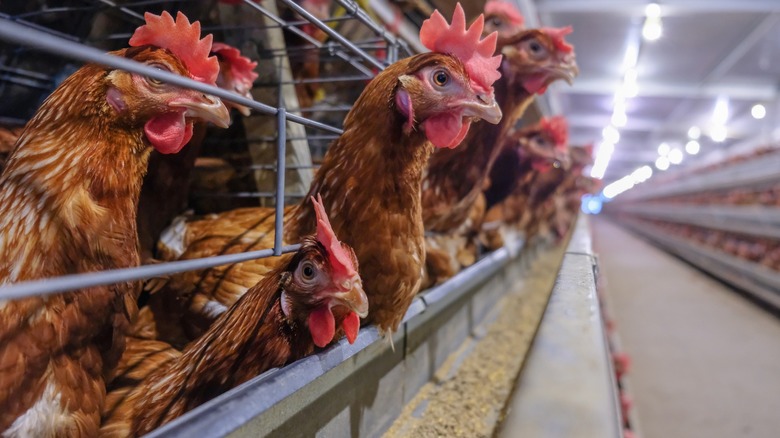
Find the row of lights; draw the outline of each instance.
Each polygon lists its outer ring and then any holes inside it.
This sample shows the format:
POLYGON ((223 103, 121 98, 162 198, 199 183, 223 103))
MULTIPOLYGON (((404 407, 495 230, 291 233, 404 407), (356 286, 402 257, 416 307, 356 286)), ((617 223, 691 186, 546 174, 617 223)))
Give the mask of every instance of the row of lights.
POLYGON ((630 174, 608 185, 603 189, 602 193, 605 198, 610 199, 632 188, 636 185, 644 182, 653 176, 653 169, 649 166, 645 165, 637 169, 630 174))
MULTIPOLYGON (((716 142, 721 142, 725 141, 727 134, 726 122, 729 114, 728 105, 728 98, 722 97, 717 100, 709 133, 710 138, 716 142)), ((672 149, 667 142, 659 144, 658 151, 658 157, 655 162, 655 167, 659 170, 665 171, 672 165, 680 164, 683 160, 683 154, 681 150, 676 148, 672 149)), ((688 129, 688 140, 684 147, 686 153, 690 155, 697 155, 700 151, 701 147, 699 141, 702 134, 701 130, 698 126, 694 126, 688 129)), ((763 119, 766 115, 766 108, 760 103, 754 105, 751 109, 751 116, 758 120, 763 119)))
MULTIPOLYGON (((591 176, 599 179, 603 178, 610 161, 616 145, 620 139, 618 128, 623 127, 627 124, 626 103, 627 99, 636 97, 639 91, 637 82, 638 76, 636 65, 638 60, 639 48, 638 44, 632 44, 627 49, 623 63, 624 76, 622 85, 617 91, 614 98, 614 106, 610 124, 602 130, 602 140, 597 149, 594 164, 591 170, 591 176)), ((662 33, 661 10, 659 4, 651 3, 645 9, 645 20, 642 31, 643 39, 650 41, 654 41, 660 38, 662 33)))

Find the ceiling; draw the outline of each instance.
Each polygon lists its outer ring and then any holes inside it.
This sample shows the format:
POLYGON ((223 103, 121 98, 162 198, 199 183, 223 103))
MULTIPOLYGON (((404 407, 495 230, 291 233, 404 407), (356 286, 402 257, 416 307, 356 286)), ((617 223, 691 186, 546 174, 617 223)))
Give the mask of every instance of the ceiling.
POLYGON ((653 165, 658 156, 657 148, 662 141, 683 150, 690 126, 701 127, 701 152, 695 156, 686 154, 680 166, 690 166, 722 156, 726 151, 780 141, 780 103, 777 98, 780 81, 780 0, 660 0, 663 34, 657 41, 645 41, 641 35, 648 1, 622 0, 516 0, 531 26, 573 26, 575 32, 566 38, 574 44, 581 72, 573 86, 558 83, 550 89, 545 104, 549 113, 564 113, 569 120, 572 144, 600 143, 603 129, 611 123, 616 92, 622 87, 624 72, 623 63, 628 47, 639 46, 636 64, 638 95, 625 100, 627 124, 619 129, 620 139, 616 144, 604 177, 605 182, 616 180, 644 165, 653 165), (718 143, 707 137, 718 96, 728 98, 727 140, 718 143), (754 120, 750 113, 755 103, 764 104, 768 113, 763 120, 754 120))

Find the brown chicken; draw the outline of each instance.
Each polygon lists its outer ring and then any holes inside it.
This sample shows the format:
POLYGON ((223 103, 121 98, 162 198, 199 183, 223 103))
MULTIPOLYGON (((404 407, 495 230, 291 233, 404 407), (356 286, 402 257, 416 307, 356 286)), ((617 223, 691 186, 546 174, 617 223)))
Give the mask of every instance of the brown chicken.
POLYGON ((500 49, 504 57, 502 68, 503 75, 495 84, 497 100, 504 115, 502 121, 495 126, 483 124, 475 127, 466 138, 462 147, 454 150, 438 150, 433 155, 424 176, 422 198, 424 225, 428 235, 426 239, 427 263, 426 285, 434 284, 454 275, 464 264, 475 260, 475 247, 471 246, 466 252, 471 257, 463 256, 464 245, 470 245, 472 235, 478 232, 485 205, 482 196, 490 170, 499 153, 501 140, 522 116, 535 94, 542 94, 548 85, 556 80, 561 79, 571 82, 578 72, 572 46, 567 44, 563 37, 570 29, 560 29, 526 30, 505 41, 507 45, 500 49))
POLYGON ((506 1, 498 0, 489 0, 484 6, 485 24, 483 33, 488 34, 497 31, 499 47, 503 46, 505 40, 515 35, 524 28, 525 19, 515 5, 506 1))
POLYGON ((178 353, 166 344, 156 341, 135 341, 126 354, 136 360, 126 360, 115 382, 120 388, 108 394, 101 435, 122 437, 142 435, 271 368, 282 366, 313 353, 316 347, 324 347, 332 341, 338 329, 343 329, 350 343, 357 337, 360 319, 368 314, 368 303, 358 272, 358 263, 352 249, 338 240, 331 227, 322 204, 312 199, 317 219, 317 234, 303 238, 302 247, 295 253, 283 256, 277 267, 246 292, 231 308, 220 316, 205 334, 178 353))
MULTIPOLYGON (((155 245, 161 233, 171 222, 174 218, 186 209, 192 173, 204 139, 206 135, 207 123, 199 123, 194 126, 193 137, 185 148, 178 154, 164 154, 153 151, 149 160, 148 173, 144 180, 139 201, 137 220, 142 259, 152 258, 155 245)), ((219 60, 219 73, 216 80, 217 86, 249 99, 253 98, 250 92, 254 81, 259 76, 254 71, 257 63, 241 55, 238 49, 222 43, 214 43, 210 53, 219 60)), ((245 116, 249 116, 251 110, 247 107, 226 101, 227 108, 234 108, 245 116)))
POLYGON ((536 193, 537 187, 546 179, 541 175, 551 173, 557 176, 564 174, 562 170, 569 167, 568 139, 568 128, 564 118, 559 116, 549 119, 543 119, 537 124, 514 131, 503 143, 498 159, 490 174, 490 186, 484 191, 488 210, 485 216, 480 239, 487 249, 496 249, 504 244, 503 234, 508 231, 502 228, 505 224, 514 225, 519 224, 527 211, 532 193, 536 193))
MULTIPOLYGON (((224 127, 228 124, 228 111, 219 99, 175 87, 138 75, 89 63, 70 76, 53 92, 26 126, 0 178, 0 286, 27 280, 135 266, 139 263, 135 213, 142 180, 151 148, 170 153, 177 152, 188 141, 194 119, 208 120, 224 127)), ((118 285, 94 287, 67 293, 0 302, 0 429, 4 436, 94 436, 97 432, 105 394, 104 377, 124 350, 124 332, 135 309, 136 284, 124 283, 118 285)), ((138 29, 129 42, 132 47, 112 54, 212 84, 219 68, 215 59, 206 57, 211 44, 211 36, 200 40, 200 27, 179 14, 176 23, 166 14, 161 17, 147 15, 147 24, 138 29)))
MULTIPOLYGON (((434 147, 456 147, 468 132, 472 119, 482 118, 494 124, 500 120, 501 112, 494 100, 492 84, 500 74, 496 71, 500 59, 493 57, 495 36, 480 40, 481 19, 465 32, 465 16, 458 5, 451 27, 438 12, 425 22, 420 33, 422 42, 433 51, 398 61, 382 72, 369 83, 345 119, 344 132, 330 147, 310 189, 310 194, 321 193, 336 233, 355 250, 370 303, 369 322, 375 323, 386 333, 395 331, 419 288, 424 260, 422 215, 420 193, 422 171, 434 147)), ((177 319, 176 308, 183 309, 185 324, 191 336, 200 332, 273 267, 273 260, 263 259, 174 277, 159 295, 175 301, 160 312, 165 322, 177 319)), ((270 247, 273 241, 273 209, 249 208, 225 213, 189 223, 180 219, 161 240, 162 252, 170 258, 192 258, 270 247)), ((315 217, 311 205, 301 204, 286 209, 284 242, 295 243, 313 230, 315 217)))

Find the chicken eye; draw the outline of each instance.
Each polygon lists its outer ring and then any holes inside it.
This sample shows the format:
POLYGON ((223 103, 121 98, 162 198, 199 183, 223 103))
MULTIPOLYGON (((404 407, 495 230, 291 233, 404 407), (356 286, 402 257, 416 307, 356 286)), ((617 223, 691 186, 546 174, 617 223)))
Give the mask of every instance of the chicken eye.
MULTIPOLYGON (((159 86, 163 84, 163 82, 157 79, 149 77, 146 78, 148 83, 155 86, 159 86)), ((162 71, 170 72, 171 71, 167 68, 161 65, 157 64, 152 64, 149 66, 157 70, 162 71)))
POLYGON ((494 26, 497 27, 501 27, 503 23, 501 19, 497 17, 495 17, 490 19, 490 23, 494 26))
POLYGON ((441 87, 441 86, 445 86, 449 81, 449 76, 447 72, 443 70, 438 70, 433 73, 433 82, 437 85, 441 87))
POLYGON ((529 41, 528 46, 529 51, 534 55, 544 55, 546 51, 544 46, 538 41, 534 39, 534 40, 529 41))
POLYGON ((301 268, 301 273, 304 280, 311 280, 315 277, 316 273, 316 271, 312 263, 307 261, 308 262, 304 262, 301 268))

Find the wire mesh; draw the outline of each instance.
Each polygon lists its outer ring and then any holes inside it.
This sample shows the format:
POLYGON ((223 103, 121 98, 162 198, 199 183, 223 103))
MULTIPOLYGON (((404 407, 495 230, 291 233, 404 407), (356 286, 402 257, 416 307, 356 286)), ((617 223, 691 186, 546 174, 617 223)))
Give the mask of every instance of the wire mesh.
POLYGON ((231 166, 242 177, 273 174, 275 188, 240 187, 218 192, 194 189, 190 195, 190 204, 199 199, 228 199, 215 211, 245 205, 240 202, 264 203, 275 207, 275 247, 247 252, 99 272, 83 273, 0 286, 0 299, 15 299, 164 276, 191 270, 198 270, 296 251, 299 245, 282 245, 285 199, 301 199, 308 187, 285 188, 287 172, 313 172, 326 151, 328 143, 341 134, 341 121, 367 81, 399 57, 412 54, 407 44, 373 21, 370 15, 352 0, 335 0, 332 16, 318 17, 293 0, 279 0, 274 5, 246 0, 241 3, 222 1, 217 2, 167 1, 155 0, 116 2, 108 0, 64 1, 3 2, 0 6, 0 101, 7 102, 0 110, 0 125, 11 126, 22 124, 32 116, 40 104, 57 86, 83 63, 94 63, 139 74, 184 88, 189 88, 250 108, 253 115, 233 122, 244 127, 244 137, 207 136, 201 154, 213 153, 221 147, 233 150, 273 144, 274 158, 259 162, 253 158, 231 166), (159 14, 164 10, 172 14, 182 10, 192 21, 201 20, 204 34, 213 33, 216 41, 224 41, 241 49, 249 49, 259 63, 260 77, 254 84, 253 100, 225 90, 105 53, 125 46, 133 30, 143 23, 143 12, 159 14), (307 86, 324 95, 308 102, 290 98, 285 86, 296 87, 296 95, 307 86), (306 142, 310 161, 289 163, 287 155, 291 147, 301 149, 297 142, 306 142), (246 128, 254 119, 275 119, 272 127, 259 135, 246 128), (307 77, 295 68, 316 58, 319 76, 307 77), (284 39, 270 38, 270 43, 261 38, 271 31, 284 32, 284 39), (289 110, 287 100, 298 100, 289 110), (296 64, 285 71, 285 63, 296 64), (56 55, 42 57, 41 52, 56 55))

